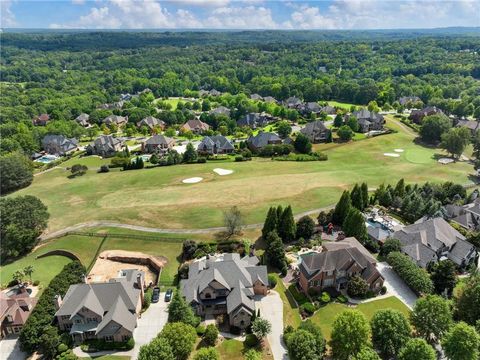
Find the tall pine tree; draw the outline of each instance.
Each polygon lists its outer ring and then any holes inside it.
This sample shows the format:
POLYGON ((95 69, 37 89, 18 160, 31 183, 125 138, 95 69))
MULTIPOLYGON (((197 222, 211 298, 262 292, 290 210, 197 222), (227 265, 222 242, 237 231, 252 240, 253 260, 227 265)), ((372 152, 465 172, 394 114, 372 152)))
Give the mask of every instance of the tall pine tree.
POLYGON ((168 322, 182 322, 194 326, 198 326, 198 320, 195 316, 191 307, 185 300, 178 290, 174 292, 174 295, 168 307, 168 322))
POLYGON ((338 225, 342 225, 344 221, 351 206, 351 202, 350 195, 348 191, 344 191, 338 203, 336 204, 332 217, 333 222, 338 225))
POLYGON ((269 263, 273 266, 279 269, 284 276, 287 271, 287 264, 284 247, 282 241, 276 232, 273 231, 268 234, 266 238, 267 246, 266 252, 269 263))
POLYGON ((363 198, 362 196, 360 186, 359 188, 358 184, 355 184, 350 194, 351 202, 352 206, 353 206, 359 210, 362 211, 364 207, 363 198))
POLYGON ((278 233, 282 240, 286 243, 290 242, 295 240, 296 232, 296 224, 293 215, 292 210, 290 205, 285 208, 279 221, 278 228, 278 233))
POLYGON ((279 223, 283 213, 283 209, 281 205, 279 205, 276 210, 277 212, 277 226, 278 228, 278 223, 279 223))
POLYGON ((278 223, 277 214, 277 209, 274 207, 270 207, 269 211, 268 211, 266 219, 264 225, 262 229, 262 237, 265 239, 268 234, 272 231, 276 231, 278 223))
POLYGON ((351 207, 344 221, 342 228, 343 231, 347 237, 354 237, 361 242, 364 243, 368 238, 367 230, 366 229, 365 220, 361 212, 357 208, 351 207))
POLYGON ((362 211, 368 206, 369 202, 368 186, 366 182, 362 183, 360 188, 363 201, 364 209, 363 207, 362 211))

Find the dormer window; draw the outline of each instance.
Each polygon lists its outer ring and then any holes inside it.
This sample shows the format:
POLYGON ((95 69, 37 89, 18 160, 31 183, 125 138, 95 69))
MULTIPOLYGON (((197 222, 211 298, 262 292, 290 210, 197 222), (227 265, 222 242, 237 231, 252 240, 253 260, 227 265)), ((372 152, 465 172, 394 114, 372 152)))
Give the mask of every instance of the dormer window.
POLYGON ((211 294, 210 293, 206 293, 205 296, 205 298, 210 299, 211 298, 211 294))

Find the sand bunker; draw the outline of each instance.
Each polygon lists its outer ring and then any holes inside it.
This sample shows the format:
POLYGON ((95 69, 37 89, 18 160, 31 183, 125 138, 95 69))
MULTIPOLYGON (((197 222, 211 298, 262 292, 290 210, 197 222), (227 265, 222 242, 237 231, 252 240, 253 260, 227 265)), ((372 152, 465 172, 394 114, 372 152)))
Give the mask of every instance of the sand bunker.
POLYGON ((212 170, 217 174, 221 176, 228 175, 232 174, 233 172, 233 170, 229 170, 220 168, 216 168, 212 170))
POLYGON ((404 152, 404 149, 394 149, 395 152, 400 153, 404 152))
POLYGON ((385 153, 382 155, 386 156, 393 157, 398 157, 401 155, 394 153, 385 153))
POLYGON ((191 177, 193 178, 189 178, 182 180, 183 183, 190 184, 201 182, 204 179, 200 177, 191 177))
POLYGON ((454 161, 453 159, 449 158, 441 158, 437 160, 439 161, 438 162, 445 165, 451 163, 455 162, 454 161))

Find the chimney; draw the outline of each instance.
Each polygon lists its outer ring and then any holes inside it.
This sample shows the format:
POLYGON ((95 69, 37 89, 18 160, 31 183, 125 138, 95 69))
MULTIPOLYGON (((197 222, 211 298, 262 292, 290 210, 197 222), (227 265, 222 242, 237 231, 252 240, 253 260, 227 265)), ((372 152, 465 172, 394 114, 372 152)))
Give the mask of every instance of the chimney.
POLYGON ((55 296, 54 301, 56 311, 58 311, 62 305, 63 301, 62 300, 61 294, 60 296, 59 294, 55 296))
POLYGON ((12 323, 13 322, 13 318, 12 315, 8 314, 10 315, 7 315, 7 322, 12 323))
POLYGON ((141 303, 143 304, 144 300, 144 289, 142 275, 141 273, 138 273, 136 279, 136 284, 137 286, 140 290, 141 303))

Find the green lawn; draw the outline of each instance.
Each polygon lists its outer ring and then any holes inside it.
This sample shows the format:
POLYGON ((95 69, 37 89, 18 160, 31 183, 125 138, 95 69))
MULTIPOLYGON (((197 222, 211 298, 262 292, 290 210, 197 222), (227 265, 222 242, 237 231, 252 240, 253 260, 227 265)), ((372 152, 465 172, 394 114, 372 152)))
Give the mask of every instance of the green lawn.
MULTIPOLYGON (((313 322, 320 326, 323 334, 328 341, 330 339, 332 327, 335 317, 344 310, 349 309, 346 305, 338 303, 331 303, 316 312, 311 318, 313 322)), ((398 298, 392 296, 387 298, 369 302, 358 305, 355 309, 362 311, 369 321, 377 310, 390 308, 395 309, 400 311, 406 315, 408 315, 410 311, 398 298)))
POLYGON ((388 125, 399 131, 398 133, 342 144, 337 143, 316 145, 314 149, 323 151, 329 156, 329 160, 320 162, 282 162, 258 158, 248 162, 232 162, 220 164, 214 161, 204 164, 180 165, 122 172, 117 170, 100 174, 93 169, 108 160, 91 157, 66 161, 65 166, 81 162, 92 168, 82 177, 69 179, 67 170, 58 169, 36 176, 32 185, 9 196, 30 194, 38 197, 48 206, 50 214, 49 230, 56 230, 82 222, 94 220, 105 220, 164 228, 204 228, 222 225, 224 210, 236 204, 242 212, 246 223, 261 223, 270 205, 291 204, 295 213, 331 205, 336 202, 344 189, 349 188, 356 182, 366 181, 371 188, 384 183, 394 183, 402 177, 408 182, 441 181, 449 180, 469 184, 468 174, 473 173, 473 166, 465 163, 441 165, 433 158, 440 150, 421 147, 413 142, 413 137, 390 119, 388 125), (217 167, 235 170, 233 174, 226 176, 217 176, 212 170, 217 167), (195 176, 205 178, 202 182, 195 184, 183 184, 181 180, 195 176), (397 158, 383 156, 384 152, 392 152, 398 148, 406 150, 397 158))
MULTIPOLYGON (((115 234, 136 234, 154 236, 159 240, 149 240, 129 238, 117 238, 114 236, 109 237, 102 243, 102 238, 74 235, 70 235, 55 239, 39 247, 34 251, 26 256, 10 264, 0 267, 0 274, 1 284, 5 285, 12 279, 12 275, 15 271, 20 270, 29 265, 34 265, 33 280, 39 280, 43 289, 49 282, 70 260, 62 256, 51 256, 44 258, 36 259, 37 256, 52 250, 59 249, 68 250, 76 254, 87 268, 94 259, 97 252, 108 250, 115 250, 138 251, 153 255, 163 256, 167 258, 168 262, 161 275, 161 281, 165 283, 173 283, 174 277, 177 272, 179 261, 178 257, 181 253, 183 236, 172 234, 156 234, 134 231, 126 229, 106 228, 94 228, 87 231, 115 234), (160 240, 163 238, 180 238, 179 242, 167 242, 160 240), (101 248, 98 247, 102 244, 101 248)), ((208 239, 204 236, 192 236, 188 238, 199 240, 208 239)))
POLYGON ((350 110, 352 106, 356 106, 360 107, 363 105, 358 105, 349 103, 334 101, 328 101, 327 103, 331 106, 332 106, 344 109, 350 111, 350 110))
MULTIPOLYGON (((236 340, 232 339, 228 339, 221 342, 217 347, 221 360, 244 360, 243 352, 245 350, 243 342, 236 340)), ((262 359, 265 360, 273 360, 273 356, 268 354, 264 348, 262 359)))

